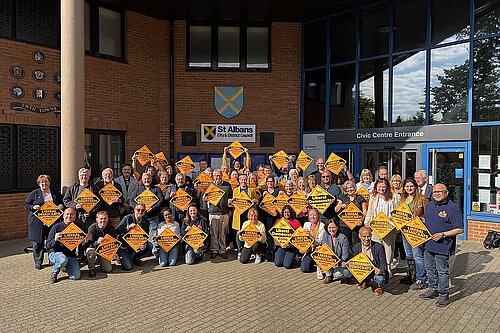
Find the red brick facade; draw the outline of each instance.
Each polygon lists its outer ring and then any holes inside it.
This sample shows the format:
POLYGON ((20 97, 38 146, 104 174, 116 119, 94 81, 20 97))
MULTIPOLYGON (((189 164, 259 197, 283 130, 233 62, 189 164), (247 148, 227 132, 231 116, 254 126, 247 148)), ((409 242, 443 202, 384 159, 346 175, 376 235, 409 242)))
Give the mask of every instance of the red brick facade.
MULTIPOLYGON (((175 21, 174 29, 175 139, 175 153, 190 152, 222 152, 224 144, 201 143, 199 126, 202 122, 246 124, 256 124, 257 142, 244 145, 260 153, 274 153, 278 148, 295 152, 299 149, 301 38, 301 23, 273 23, 271 29, 271 71, 261 72, 190 71, 186 69, 186 24, 182 21, 175 21), (244 86, 244 108, 237 117, 227 121, 214 110, 213 88, 217 85, 244 86), (262 130, 275 132, 275 148, 259 148, 259 134, 262 130), (193 131, 197 133, 197 147, 181 147, 181 131, 193 131)), ((122 62, 87 56, 85 60, 85 128, 125 131, 125 155, 127 159, 143 144, 147 144, 153 151, 163 150, 168 155, 169 125, 169 23, 131 12, 126 13, 126 61, 122 62)), ((25 97, 19 101, 41 107, 57 105, 51 95, 56 91, 60 91, 60 86, 53 82, 52 74, 60 71, 60 55, 58 50, 6 39, 0 39, 0 123, 48 126, 60 126, 60 118, 53 113, 37 114, 30 111, 12 111, 9 104, 15 100, 10 94, 10 88, 20 83, 25 90, 25 97), (12 65, 21 65, 25 70, 25 78, 18 80, 11 77, 9 71, 12 65), (48 95, 43 102, 36 101, 31 95, 31 90, 40 87, 44 88, 48 95), (30 77, 33 69, 40 69, 46 72, 46 80, 40 84, 30 77), (38 66, 32 59, 32 53, 37 49, 45 53, 46 61, 38 66)), ((3 206, 0 212, 0 240, 27 237, 26 218, 27 214, 22 206, 28 193, 0 194, 3 206)))

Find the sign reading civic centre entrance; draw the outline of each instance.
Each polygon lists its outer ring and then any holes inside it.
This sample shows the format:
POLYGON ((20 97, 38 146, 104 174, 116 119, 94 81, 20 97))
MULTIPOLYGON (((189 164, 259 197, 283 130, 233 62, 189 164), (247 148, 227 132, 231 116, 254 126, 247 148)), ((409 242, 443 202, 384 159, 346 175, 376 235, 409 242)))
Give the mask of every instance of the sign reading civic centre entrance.
POLYGON ((240 142, 256 142, 256 125, 219 124, 201 124, 201 142, 232 142, 237 139, 240 142))

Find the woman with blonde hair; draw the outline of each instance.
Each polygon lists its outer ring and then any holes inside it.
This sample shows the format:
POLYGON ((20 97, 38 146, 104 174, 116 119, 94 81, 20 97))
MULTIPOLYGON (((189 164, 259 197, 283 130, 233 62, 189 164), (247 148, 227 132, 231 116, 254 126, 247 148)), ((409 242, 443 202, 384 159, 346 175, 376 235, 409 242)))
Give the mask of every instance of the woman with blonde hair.
POLYGON ((356 185, 356 190, 358 190, 362 186, 366 188, 367 190, 371 192, 373 190, 374 184, 373 180, 373 176, 370 170, 368 169, 363 169, 360 174, 360 180, 356 185))

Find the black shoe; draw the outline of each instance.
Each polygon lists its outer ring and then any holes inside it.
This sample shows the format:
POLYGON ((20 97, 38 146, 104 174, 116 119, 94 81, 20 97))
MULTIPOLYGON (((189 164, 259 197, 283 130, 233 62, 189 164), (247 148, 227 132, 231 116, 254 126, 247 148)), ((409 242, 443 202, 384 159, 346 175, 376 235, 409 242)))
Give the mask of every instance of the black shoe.
POLYGON ((448 294, 439 294, 437 298, 436 303, 435 303, 437 307, 445 307, 450 303, 449 296, 448 294))
POLYGON ((35 265, 35 269, 39 270, 43 269, 43 265, 40 263, 36 263, 35 265))
POLYGON ((221 253, 220 256, 224 259, 228 259, 228 255, 224 252, 225 253, 221 253))
POLYGON ((52 272, 51 275, 50 279, 51 283, 56 283, 57 281, 57 277, 58 273, 54 272, 52 272))
POLYGON ((214 259, 217 255, 217 253, 215 252, 211 252, 210 257, 210 259, 214 259))
POLYGON ((434 291, 429 289, 424 293, 419 295, 420 299, 426 300, 429 299, 434 299, 439 296, 439 293, 436 291, 434 291))
POLYGON ((88 274, 88 276, 92 278, 96 277, 96 273, 94 269, 89 269, 88 274))
POLYGON ((135 258, 133 259, 134 265, 139 266, 144 266, 144 265, 140 258, 135 258))
POLYGON ((410 276, 406 276, 400 279, 400 284, 408 285, 412 285, 413 283, 413 282, 410 276))

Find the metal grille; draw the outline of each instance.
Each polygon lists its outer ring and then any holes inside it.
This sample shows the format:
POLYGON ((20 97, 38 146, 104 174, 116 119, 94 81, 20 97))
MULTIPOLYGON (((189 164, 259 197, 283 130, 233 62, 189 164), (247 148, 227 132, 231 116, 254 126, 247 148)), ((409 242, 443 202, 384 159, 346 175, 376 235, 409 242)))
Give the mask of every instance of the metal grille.
POLYGON ((11 0, 0 0, 0 36, 11 37, 11 27, 12 23, 11 18, 11 0))
POLYGON ((52 180, 51 186, 56 187, 58 180, 58 132, 56 128, 44 127, 40 127, 18 126, 18 150, 17 187, 20 189, 30 189, 36 186, 36 179, 41 174, 47 174, 51 176, 52 180))
POLYGON ((11 125, 0 125, 0 170, 2 170, 2 175, 0 178, 0 190, 5 190, 12 189, 13 185, 14 174, 13 159, 13 134, 12 136, 13 129, 11 125))
POLYGON ((18 39, 39 44, 55 47, 57 46, 57 41, 58 31, 57 27, 58 23, 57 7, 58 1, 54 0, 17 0, 16 21, 16 36, 18 39))

